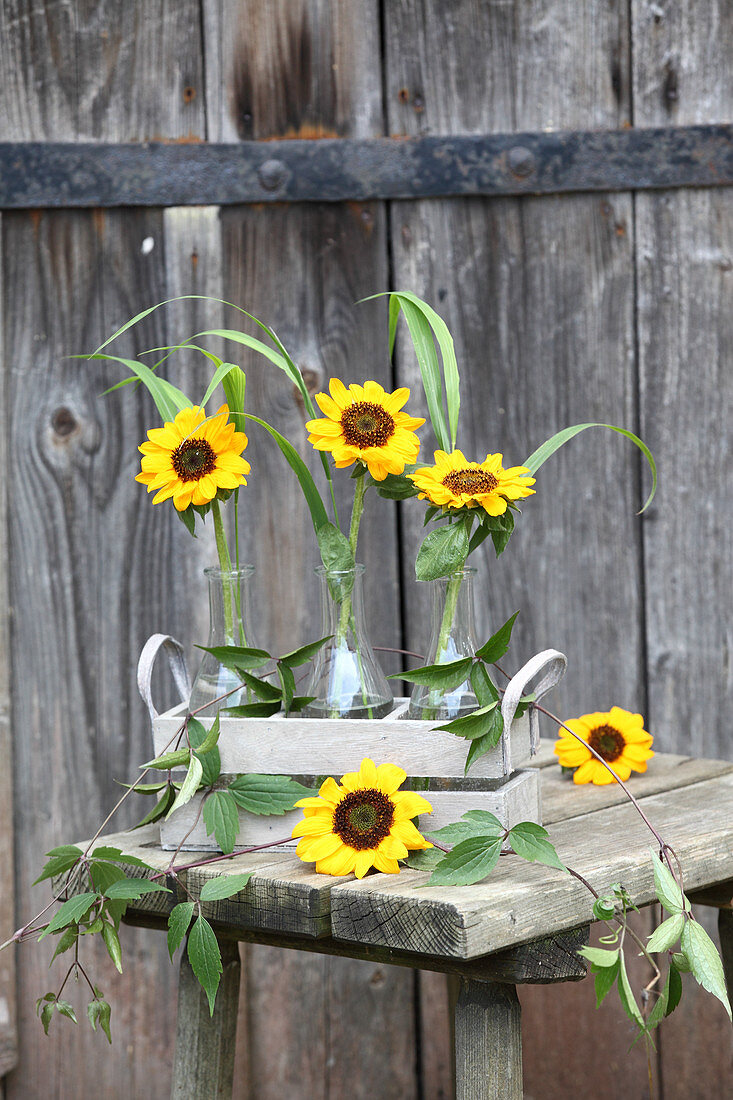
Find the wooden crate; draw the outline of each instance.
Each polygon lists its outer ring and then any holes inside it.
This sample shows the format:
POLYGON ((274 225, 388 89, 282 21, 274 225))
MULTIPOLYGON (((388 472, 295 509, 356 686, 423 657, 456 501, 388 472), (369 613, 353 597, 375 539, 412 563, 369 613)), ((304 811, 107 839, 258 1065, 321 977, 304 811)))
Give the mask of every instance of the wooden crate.
MULTIPOLYGON (((523 819, 541 823, 540 785, 537 770, 520 766, 527 763, 538 742, 537 716, 529 710, 516 719, 516 706, 528 684, 545 674, 535 689, 537 699, 555 685, 564 673, 566 658, 555 650, 549 650, 532 657, 508 683, 501 704, 505 733, 497 747, 475 761, 466 777, 465 764, 469 743, 453 734, 436 728, 433 721, 407 719, 408 699, 396 699, 392 712, 380 720, 350 720, 275 716, 263 718, 220 717, 221 783, 241 773, 290 775, 309 787, 316 787, 327 775, 339 780, 343 773, 357 771, 363 758, 369 757, 377 764, 391 762, 408 772, 407 787, 422 791, 434 809, 421 822, 422 829, 436 829, 456 820, 469 809, 485 809, 496 815, 507 828, 523 819)), ((186 712, 185 702, 160 715, 156 712, 150 693, 151 670, 157 653, 165 648, 183 698, 188 695, 180 645, 167 636, 156 635, 147 642, 138 667, 138 682, 152 718, 154 752, 157 757, 174 746, 186 712)), ((214 837, 207 835, 200 811, 203 794, 199 793, 161 824, 161 844, 165 849, 219 850, 214 837)), ((239 810, 238 848, 284 840, 272 850, 291 850, 297 841, 287 839, 302 814, 299 810, 280 816, 263 817, 239 810)), ((213 718, 203 718, 201 724, 210 729, 213 718)))

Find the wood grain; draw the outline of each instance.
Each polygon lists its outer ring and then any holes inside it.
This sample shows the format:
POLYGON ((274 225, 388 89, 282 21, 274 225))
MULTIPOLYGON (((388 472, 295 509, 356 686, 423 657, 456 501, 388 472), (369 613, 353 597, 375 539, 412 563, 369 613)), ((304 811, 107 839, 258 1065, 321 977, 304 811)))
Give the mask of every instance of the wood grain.
POLYGON ((521 1100, 523 1095, 522 1076, 521 1008, 514 987, 462 979, 455 1016, 456 1070, 456 1100, 493 1100, 496 1096, 508 1100, 521 1100))

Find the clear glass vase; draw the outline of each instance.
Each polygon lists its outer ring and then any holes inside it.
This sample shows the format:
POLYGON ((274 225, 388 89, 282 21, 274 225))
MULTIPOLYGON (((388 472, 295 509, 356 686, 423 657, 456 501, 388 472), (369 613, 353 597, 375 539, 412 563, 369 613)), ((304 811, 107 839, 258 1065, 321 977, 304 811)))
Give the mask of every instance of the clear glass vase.
MULTIPOLYGON (((431 638, 425 664, 444 664, 475 655, 476 643, 473 609, 473 578, 477 570, 469 568, 457 571, 446 577, 424 583, 432 586, 432 625, 431 638)), ((450 691, 442 691, 423 685, 414 685, 407 714, 407 718, 447 721, 457 718, 475 709, 479 702, 468 679, 450 691)))
MULTIPOLYGON (((204 573, 208 581, 210 621, 207 647, 224 645, 254 646, 250 629, 249 582, 255 570, 253 565, 244 565, 239 568, 225 571, 217 567, 206 568, 204 573)), ((236 673, 226 668, 211 653, 204 653, 194 681, 189 703, 189 711, 198 711, 197 717, 213 717, 220 708, 234 706, 246 701, 246 691, 236 673), (224 699, 219 698, 234 689, 238 689, 224 699), (207 707, 199 712, 199 707, 207 707), (213 705, 215 699, 220 701, 213 705)))
POLYGON ((392 691, 375 657, 365 629, 362 591, 363 565, 357 563, 352 570, 328 571, 322 566, 315 570, 321 581, 322 620, 321 636, 331 636, 318 652, 305 694, 314 697, 302 713, 307 717, 330 718, 382 718, 394 707, 392 691))

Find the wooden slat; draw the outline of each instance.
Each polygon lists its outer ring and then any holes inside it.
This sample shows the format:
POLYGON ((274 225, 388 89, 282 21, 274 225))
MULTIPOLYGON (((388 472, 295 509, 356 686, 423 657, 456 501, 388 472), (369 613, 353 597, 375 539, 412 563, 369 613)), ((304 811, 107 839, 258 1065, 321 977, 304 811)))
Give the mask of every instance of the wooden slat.
MULTIPOLYGON (((660 466, 660 491, 644 527, 644 568, 649 676, 649 729, 670 749, 694 755, 732 758, 729 728, 733 689, 730 667, 730 610, 726 596, 733 586, 733 539, 731 535, 730 429, 733 401, 730 349, 733 338, 733 194, 728 188, 713 197, 702 191, 636 196, 637 319, 640 375, 640 427, 660 466)), ((634 48, 634 123, 641 126, 727 121, 733 118, 733 85, 729 60, 733 43, 733 8, 724 0, 713 0, 700 22, 696 5, 689 0, 659 7, 636 0, 630 5, 634 48)), ((659 1048, 659 1074, 664 1096, 721 1095, 733 1093, 733 1070, 728 1056, 730 1026, 719 1018, 717 1006, 688 981, 680 1007, 663 1028, 659 1048)))
MULTIPOLYGON (((356 882, 334 888, 331 897, 333 935, 342 938, 409 949, 468 958, 533 938, 540 922, 543 934, 591 919, 592 897, 579 882, 507 858, 484 884, 468 887, 459 894, 447 888, 414 889, 426 880, 422 872, 404 872, 398 879, 376 884, 356 882)), ((561 857, 601 892, 613 881, 623 881, 639 904, 648 904, 654 897, 652 865, 649 855, 648 830, 630 804, 602 810, 551 826, 548 832, 561 857)), ((644 810, 676 850, 684 870, 686 889, 731 877, 733 869, 729 830, 733 791, 733 774, 644 799, 644 810)))

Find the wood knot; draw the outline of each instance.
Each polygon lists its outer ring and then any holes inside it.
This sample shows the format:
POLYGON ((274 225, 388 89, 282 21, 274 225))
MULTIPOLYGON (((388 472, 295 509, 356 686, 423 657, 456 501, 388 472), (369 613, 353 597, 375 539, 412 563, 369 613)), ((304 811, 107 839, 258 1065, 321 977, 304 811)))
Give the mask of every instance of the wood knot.
POLYGON ((183 99, 186 104, 191 103, 195 98, 197 93, 195 87, 188 85, 183 89, 183 99))
POLYGON ((66 438, 79 429, 79 424, 71 409, 66 406, 61 406, 54 411, 51 416, 51 425, 52 429, 57 436, 61 438, 66 438))

